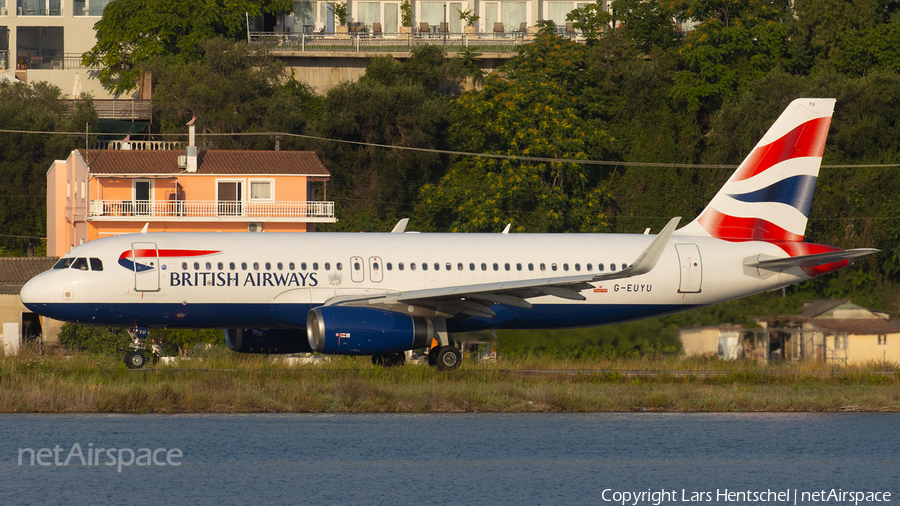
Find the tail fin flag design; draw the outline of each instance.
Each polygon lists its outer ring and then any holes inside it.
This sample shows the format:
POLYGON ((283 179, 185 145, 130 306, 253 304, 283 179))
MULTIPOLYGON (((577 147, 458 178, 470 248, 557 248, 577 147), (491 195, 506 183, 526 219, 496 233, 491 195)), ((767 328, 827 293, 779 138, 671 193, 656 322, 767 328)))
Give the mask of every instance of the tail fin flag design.
POLYGON ((822 159, 826 139, 835 103, 834 99, 804 99, 793 100, 697 219, 678 231, 678 235, 710 236, 731 241, 803 241, 814 189, 822 159))

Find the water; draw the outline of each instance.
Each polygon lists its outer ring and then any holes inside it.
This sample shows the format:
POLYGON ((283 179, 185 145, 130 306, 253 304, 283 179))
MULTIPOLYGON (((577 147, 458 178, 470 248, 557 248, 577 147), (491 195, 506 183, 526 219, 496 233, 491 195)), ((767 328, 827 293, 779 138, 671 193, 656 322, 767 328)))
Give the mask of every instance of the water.
MULTIPOLYGON (((794 504, 794 493, 826 491, 890 492, 893 503, 900 499, 900 435, 898 414, 808 414, 619 414, 277 415, 0 415, 0 504, 409 504, 621 504, 623 492, 649 492, 635 504, 744 504, 746 497, 717 495, 717 491, 788 492, 788 501, 770 500, 766 504, 794 504), (87 459, 88 448, 157 449, 157 465, 127 464, 128 452, 102 453, 97 465, 82 465, 75 455, 68 465, 55 465, 53 457, 43 459, 47 466, 31 465, 26 451, 21 467, 17 459, 21 449, 61 448, 60 461, 64 462, 76 442, 87 459), (184 456, 173 455, 169 465, 165 452, 178 449, 184 456), (648 494, 663 490, 670 494, 656 499, 648 494)), ((796 504, 851 504, 855 501, 814 501, 800 494, 796 504)))

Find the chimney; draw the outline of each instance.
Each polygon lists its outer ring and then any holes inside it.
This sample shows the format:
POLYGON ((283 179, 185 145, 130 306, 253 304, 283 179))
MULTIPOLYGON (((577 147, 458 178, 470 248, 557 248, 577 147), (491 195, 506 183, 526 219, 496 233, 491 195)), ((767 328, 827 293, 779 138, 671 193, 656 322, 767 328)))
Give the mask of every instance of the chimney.
POLYGON ((195 127, 194 122, 196 118, 195 116, 188 124, 189 128, 189 144, 186 151, 187 159, 186 168, 186 172, 192 173, 196 173, 198 165, 197 154, 197 149, 195 141, 195 127))

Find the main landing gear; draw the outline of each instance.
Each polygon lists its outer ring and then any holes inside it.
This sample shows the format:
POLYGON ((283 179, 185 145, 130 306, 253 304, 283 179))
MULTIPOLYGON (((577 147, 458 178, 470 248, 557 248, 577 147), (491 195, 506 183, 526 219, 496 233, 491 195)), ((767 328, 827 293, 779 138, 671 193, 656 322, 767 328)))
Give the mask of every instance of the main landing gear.
POLYGON ((133 341, 128 345, 132 350, 125 353, 124 362, 127 367, 131 369, 138 369, 144 366, 146 362, 146 358, 142 351, 144 348, 144 341, 147 337, 148 333, 148 329, 144 327, 136 327, 127 331, 133 341))
POLYGON ((454 346, 436 346, 431 349, 428 354, 428 361, 429 365, 436 366, 438 370, 445 371, 457 369, 461 365, 462 359, 462 353, 454 346))

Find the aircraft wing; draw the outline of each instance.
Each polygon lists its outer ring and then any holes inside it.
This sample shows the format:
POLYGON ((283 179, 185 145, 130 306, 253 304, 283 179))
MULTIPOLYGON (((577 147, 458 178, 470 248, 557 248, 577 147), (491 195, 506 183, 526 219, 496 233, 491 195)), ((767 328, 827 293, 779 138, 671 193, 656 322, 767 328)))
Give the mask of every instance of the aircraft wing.
POLYGON ((860 249, 843 250, 817 254, 799 256, 786 258, 770 259, 749 259, 743 263, 748 266, 772 271, 779 272, 795 267, 807 268, 859 257, 879 252, 880 250, 872 248, 858 248, 860 249))
POLYGON ((515 280, 407 291, 374 295, 361 295, 339 296, 328 300, 324 305, 364 305, 388 307, 401 304, 428 308, 450 316, 461 313, 481 317, 491 317, 495 314, 488 308, 496 303, 526 308, 533 306, 524 299, 546 295, 580 301, 586 299, 579 292, 593 287, 591 283, 632 277, 648 273, 655 267, 678 223, 680 216, 671 220, 629 267, 618 272, 537 278, 538 279, 515 280))

